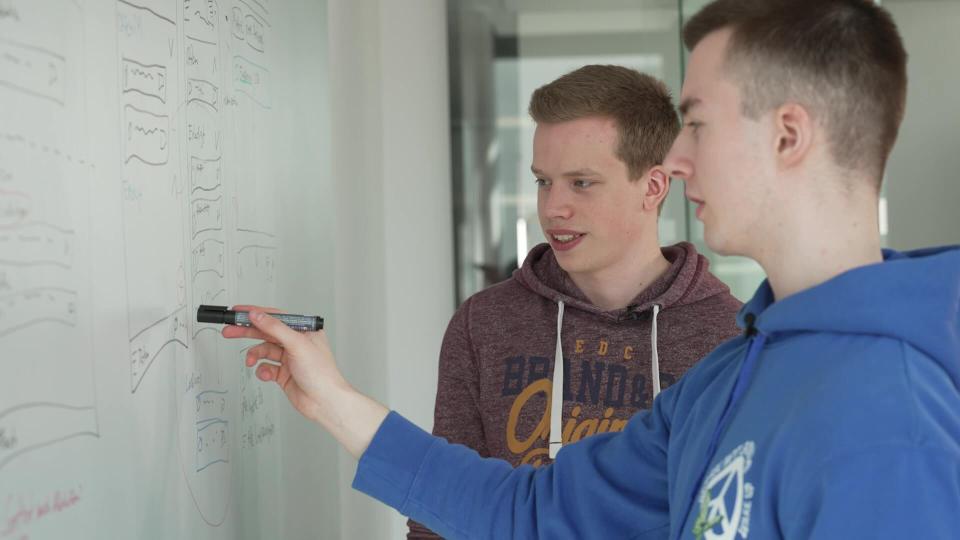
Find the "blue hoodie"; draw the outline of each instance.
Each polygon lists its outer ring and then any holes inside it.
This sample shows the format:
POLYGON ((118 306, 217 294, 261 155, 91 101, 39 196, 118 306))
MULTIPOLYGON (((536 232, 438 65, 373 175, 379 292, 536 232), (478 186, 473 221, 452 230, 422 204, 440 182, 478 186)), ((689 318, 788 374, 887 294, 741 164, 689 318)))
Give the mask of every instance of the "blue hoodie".
POLYGON ((596 435, 564 448, 551 466, 511 468, 506 462, 478 457, 472 450, 433 437, 391 412, 360 460, 354 486, 449 538, 679 538, 686 539, 863 538, 960 539, 960 249, 950 248, 901 253, 885 251, 885 262, 855 269, 776 303, 766 281, 738 316, 746 333, 723 344, 656 399, 653 409, 636 414, 622 433, 596 435))

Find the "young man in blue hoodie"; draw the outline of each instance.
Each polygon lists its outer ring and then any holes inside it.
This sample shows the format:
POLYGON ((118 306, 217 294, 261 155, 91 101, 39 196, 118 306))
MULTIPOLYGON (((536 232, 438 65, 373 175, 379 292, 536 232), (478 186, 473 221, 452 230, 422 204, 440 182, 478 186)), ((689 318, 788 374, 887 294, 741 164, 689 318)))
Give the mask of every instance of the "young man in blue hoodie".
POLYGON ((276 381, 299 412, 323 425, 360 461, 354 486, 449 537, 632 538, 732 539, 739 538, 958 538, 960 525, 960 250, 950 247, 903 253, 881 250, 877 222, 878 186, 903 113, 906 82, 905 51, 889 13, 866 0, 719 0, 706 6, 683 30, 692 52, 680 102, 685 125, 664 163, 672 175, 684 180, 713 250, 753 257, 769 276, 738 316, 745 333, 723 344, 656 399, 651 410, 638 413, 621 433, 600 434, 563 448, 551 466, 514 468, 431 436, 353 389, 338 372, 323 333, 297 334, 256 309, 251 313, 257 329, 226 328, 225 336, 265 339, 248 353, 248 366, 263 357, 280 363, 258 367, 259 378, 276 381))

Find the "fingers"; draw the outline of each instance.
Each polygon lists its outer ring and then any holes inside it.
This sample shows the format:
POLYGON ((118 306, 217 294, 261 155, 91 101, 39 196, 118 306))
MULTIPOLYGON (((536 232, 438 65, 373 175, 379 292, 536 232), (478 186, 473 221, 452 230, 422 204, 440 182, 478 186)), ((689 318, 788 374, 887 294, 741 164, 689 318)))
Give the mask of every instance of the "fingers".
POLYGON ((309 342, 305 336, 298 332, 290 328, 278 320, 258 309, 250 310, 250 319, 253 325, 265 336, 265 340, 276 343, 292 351, 302 347, 309 342))
POLYGON ((269 337, 255 328, 231 325, 225 325, 221 332, 224 337, 234 339, 238 338, 257 339, 264 341, 270 341, 274 342, 277 341, 269 337))
POLYGON ((259 379, 266 382, 277 380, 280 372, 280 367, 272 364, 263 363, 256 369, 256 374, 259 379))
MULTIPOLYGON (((269 337, 255 328, 233 325, 225 325, 221 332, 225 338, 235 339, 242 338, 276 342, 277 340, 269 337)), ((280 313, 281 311, 275 308, 252 305, 237 305, 230 308, 236 311, 258 311, 266 313, 280 313)))
POLYGON ((236 311, 248 311, 246 312, 257 310, 266 313, 281 313, 282 311, 276 308, 270 307, 266 307, 254 305, 236 305, 231 307, 231 310, 236 311))
POLYGON ((268 382, 272 381, 277 383, 287 393, 287 383, 291 381, 289 370, 285 370, 282 366, 275 365, 267 363, 261 363, 256 370, 257 377, 262 381, 268 382))
MULTIPOLYGON (((221 333, 225 338, 234 339, 242 338, 276 342, 278 341, 269 337, 255 328, 245 326, 233 325, 228 324, 223 327, 221 333)), ((235 311, 258 311, 268 313, 280 313, 281 311, 275 308, 252 305, 237 305, 230 308, 235 311)))
POLYGON ((246 366, 251 367, 257 363, 260 359, 266 359, 277 362, 281 361, 284 353, 284 349, 278 345, 269 342, 264 342, 247 350, 245 361, 246 366))

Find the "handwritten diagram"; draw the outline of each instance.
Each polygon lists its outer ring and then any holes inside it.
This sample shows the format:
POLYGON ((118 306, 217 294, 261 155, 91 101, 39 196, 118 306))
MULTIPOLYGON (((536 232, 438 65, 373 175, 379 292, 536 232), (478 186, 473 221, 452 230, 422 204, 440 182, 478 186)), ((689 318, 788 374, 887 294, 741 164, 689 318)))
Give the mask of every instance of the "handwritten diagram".
POLYGON ((122 156, 121 166, 123 223, 129 346, 130 392, 136 393, 160 358, 174 358, 189 347, 189 311, 187 305, 187 270, 184 256, 182 186, 180 175, 180 146, 176 141, 178 86, 176 4, 151 2, 147 5, 117 0, 118 59, 122 156))
POLYGON ((242 364, 246 344, 221 338, 221 326, 195 322, 199 304, 277 303, 285 250, 309 250, 307 236, 284 234, 307 204, 292 193, 313 176, 325 153, 300 152, 305 134, 316 135, 323 100, 302 91, 310 86, 325 96, 322 69, 297 65, 301 50, 324 51, 325 1, 288 4, 267 0, 0 0, 0 348, 0 540, 70 536, 235 538, 242 527, 259 524, 275 530, 309 503, 287 504, 277 483, 263 489, 262 477, 280 478, 292 469, 277 458, 288 435, 284 420, 290 409, 242 364), (269 499, 270 509, 252 520, 251 507, 269 499), (302 121, 289 112, 308 114, 302 121))
POLYGON ((254 204, 273 200, 268 187, 259 186, 261 145, 250 138, 257 125, 266 123, 271 101, 268 52, 270 24, 264 2, 239 0, 231 5, 212 0, 170 0, 163 2, 117 0, 119 90, 123 160, 121 192, 125 237, 130 354, 130 393, 137 394, 145 383, 155 386, 162 366, 175 365, 180 456, 183 474, 199 512, 207 524, 218 527, 224 521, 230 498, 232 450, 245 417, 238 418, 240 401, 234 383, 241 364, 226 378, 221 363, 233 354, 218 336, 219 328, 194 322, 193 315, 200 304, 226 304, 244 292, 248 300, 269 302, 275 289, 277 250, 272 231, 274 214, 261 212, 251 220, 240 217, 242 200, 252 200, 254 204))
POLYGON ((88 194, 92 168, 83 145, 61 140, 61 129, 83 133, 87 130, 84 91, 78 75, 83 73, 83 33, 64 24, 53 37, 35 32, 34 22, 43 19, 51 9, 78 16, 80 9, 65 2, 50 2, 44 5, 22 4, 0 14, 0 150, 0 347, 0 368, 5 374, 0 380, 0 487, 7 472, 17 468, 22 457, 78 438, 99 436, 93 360, 90 265, 88 245, 90 205, 88 194))

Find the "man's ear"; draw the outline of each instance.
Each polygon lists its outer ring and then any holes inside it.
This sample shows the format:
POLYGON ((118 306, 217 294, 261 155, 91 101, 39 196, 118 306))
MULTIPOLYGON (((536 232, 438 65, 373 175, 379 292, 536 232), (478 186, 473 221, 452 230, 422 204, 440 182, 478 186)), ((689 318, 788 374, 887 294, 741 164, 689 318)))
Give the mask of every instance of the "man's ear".
POLYGON ((646 183, 646 192, 643 199, 643 208, 647 211, 657 211, 661 204, 669 192, 670 178, 665 169, 660 165, 656 165, 647 171, 645 175, 646 183))
POLYGON ((774 111, 774 129, 775 139, 774 144, 778 166, 784 168, 791 168, 801 163, 811 150, 814 136, 815 123, 805 106, 795 103, 786 103, 774 111))

